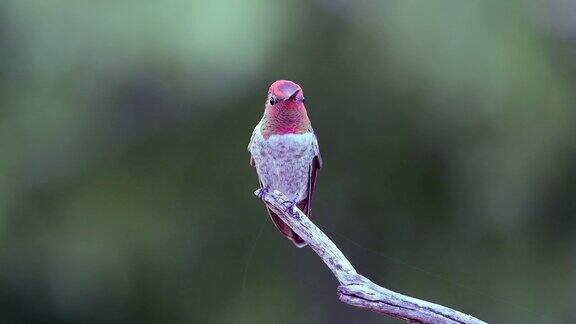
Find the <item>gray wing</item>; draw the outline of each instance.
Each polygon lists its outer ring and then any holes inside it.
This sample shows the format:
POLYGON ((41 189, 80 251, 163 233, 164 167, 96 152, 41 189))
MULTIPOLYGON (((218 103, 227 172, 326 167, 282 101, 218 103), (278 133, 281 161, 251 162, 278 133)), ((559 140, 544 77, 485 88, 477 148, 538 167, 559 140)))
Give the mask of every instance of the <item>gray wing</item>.
POLYGON ((313 148, 314 156, 311 163, 309 167, 308 195, 305 199, 298 203, 298 206, 310 219, 311 215, 311 208, 313 195, 315 191, 318 172, 322 167, 323 162, 322 160, 316 135, 314 135, 313 148))
POLYGON ((251 145, 252 146, 256 133, 257 129, 260 127, 260 123, 258 123, 254 129, 251 136, 250 140, 248 144, 247 149, 250 153, 250 165, 254 167, 256 166, 255 163, 255 161, 250 150, 251 145))

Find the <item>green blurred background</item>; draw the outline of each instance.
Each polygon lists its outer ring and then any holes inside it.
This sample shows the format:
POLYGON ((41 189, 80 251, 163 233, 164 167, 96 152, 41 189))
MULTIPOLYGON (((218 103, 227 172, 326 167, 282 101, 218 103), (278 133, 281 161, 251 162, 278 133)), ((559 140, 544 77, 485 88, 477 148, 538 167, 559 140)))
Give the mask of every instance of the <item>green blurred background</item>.
POLYGON ((310 249, 297 249, 274 229, 261 203, 251 194, 259 186, 246 149, 251 132, 261 116, 268 85, 276 79, 293 79, 305 88, 309 114, 319 138, 324 161, 314 205, 315 219, 362 273, 389 288, 452 307, 494 323, 576 323, 574 309, 576 298, 576 109, 576 3, 566 0, 534 1, 262 1, 121 1, 3 0, 0 7, 0 323, 397 323, 392 320, 339 303, 333 276, 310 249))

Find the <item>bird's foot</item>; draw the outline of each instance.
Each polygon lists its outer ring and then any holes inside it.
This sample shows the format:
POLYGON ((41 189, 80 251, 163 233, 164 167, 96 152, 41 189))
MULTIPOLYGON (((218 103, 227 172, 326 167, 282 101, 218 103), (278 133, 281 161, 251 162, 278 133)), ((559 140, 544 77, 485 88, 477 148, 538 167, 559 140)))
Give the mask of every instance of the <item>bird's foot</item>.
POLYGON ((258 194, 258 198, 262 200, 263 200, 264 196, 269 192, 269 188, 267 186, 265 187, 261 187, 259 192, 258 194))
POLYGON ((287 201, 282 202, 282 205, 286 207, 286 211, 293 212, 294 210, 294 206, 295 206, 297 202, 295 201, 285 200, 287 201))

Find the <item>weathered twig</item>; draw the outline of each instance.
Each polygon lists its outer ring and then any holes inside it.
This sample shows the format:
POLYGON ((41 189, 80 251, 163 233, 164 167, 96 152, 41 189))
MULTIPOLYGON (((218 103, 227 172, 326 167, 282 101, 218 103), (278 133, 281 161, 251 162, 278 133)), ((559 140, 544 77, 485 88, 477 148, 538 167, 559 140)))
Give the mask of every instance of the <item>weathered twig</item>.
POLYGON ((261 193, 259 188, 255 193, 261 197, 291 229, 300 236, 322 259, 334 274, 340 283, 338 290, 339 299, 348 304, 404 320, 409 322, 424 323, 486 323, 471 316, 446 307, 400 294, 377 285, 358 273, 334 243, 295 206, 290 211, 285 207, 289 204, 285 195, 278 191, 261 193))

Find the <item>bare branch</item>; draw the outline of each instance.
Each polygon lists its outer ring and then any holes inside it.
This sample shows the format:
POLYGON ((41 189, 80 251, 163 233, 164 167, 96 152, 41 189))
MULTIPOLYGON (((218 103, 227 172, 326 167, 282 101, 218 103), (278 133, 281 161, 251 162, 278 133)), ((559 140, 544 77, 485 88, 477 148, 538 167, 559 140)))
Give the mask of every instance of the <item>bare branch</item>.
POLYGON ((363 276, 357 273, 353 266, 331 240, 295 206, 289 211, 286 207, 289 203, 285 195, 279 191, 269 192, 261 192, 260 188, 255 194, 262 197, 263 201, 276 212, 276 214, 316 252, 335 275, 340 284, 338 288, 338 296, 341 301, 351 305, 383 314, 410 322, 423 323, 486 323, 471 316, 446 307, 400 294, 379 286, 363 276))

